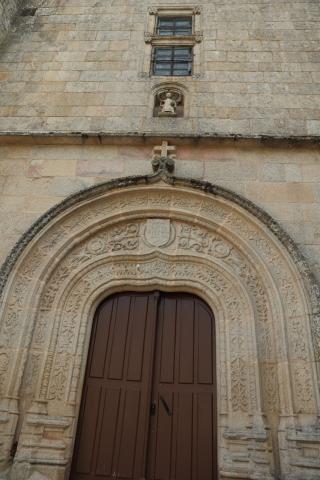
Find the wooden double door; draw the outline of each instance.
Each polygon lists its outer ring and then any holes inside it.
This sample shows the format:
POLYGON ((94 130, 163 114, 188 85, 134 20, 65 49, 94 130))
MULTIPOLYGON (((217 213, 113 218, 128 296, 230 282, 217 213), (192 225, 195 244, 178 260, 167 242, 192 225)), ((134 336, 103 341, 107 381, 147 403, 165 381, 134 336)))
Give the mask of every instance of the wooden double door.
POLYGON ((104 301, 97 310, 94 321, 71 473, 70 480, 113 480, 117 479, 154 480, 217 480, 216 376, 215 365, 215 339, 214 318, 209 308, 200 298, 187 294, 172 294, 159 292, 143 293, 130 292, 115 295, 104 301))

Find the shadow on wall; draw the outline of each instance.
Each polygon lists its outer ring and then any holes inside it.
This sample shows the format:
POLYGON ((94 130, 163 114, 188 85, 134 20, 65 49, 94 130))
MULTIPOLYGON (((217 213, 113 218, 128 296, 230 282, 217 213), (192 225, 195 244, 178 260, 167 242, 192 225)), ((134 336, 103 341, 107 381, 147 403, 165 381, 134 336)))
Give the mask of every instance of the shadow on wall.
POLYGON ((0 0, 0 44, 3 42, 9 32, 15 16, 18 11, 20 15, 29 16, 33 16, 36 10, 36 7, 31 6, 30 1, 26 0, 0 0))

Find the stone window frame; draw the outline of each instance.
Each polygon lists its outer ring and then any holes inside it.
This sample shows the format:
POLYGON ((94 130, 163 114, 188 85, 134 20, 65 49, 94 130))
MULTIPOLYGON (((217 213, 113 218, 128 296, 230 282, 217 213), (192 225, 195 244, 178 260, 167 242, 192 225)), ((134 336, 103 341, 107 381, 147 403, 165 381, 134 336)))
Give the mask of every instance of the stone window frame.
POLYGON ((188 79, 199 78, 202 76, 201 65, 203 64, 202 59, 203 54, 202 49, 202 43, 203 37, 201 21, 201 8, 198 6, 174 6, 169 6, 153 7, 149 8, 147 22, 144 36, 145 44, 141 76, 147 78, 168 79, 168 76, 154 76, 152 72, 152 55, 154 47, 169 46, 188 46, 193 48, 193 68, 192 75, 188 76, 170 76, 171 79, 178 81, 182 79, 188 79), (193 31, 192 35, 180 36, 165 36, 157 34, 157 25, 159 16, 164 17, 192 17, 193 21, 193 31))

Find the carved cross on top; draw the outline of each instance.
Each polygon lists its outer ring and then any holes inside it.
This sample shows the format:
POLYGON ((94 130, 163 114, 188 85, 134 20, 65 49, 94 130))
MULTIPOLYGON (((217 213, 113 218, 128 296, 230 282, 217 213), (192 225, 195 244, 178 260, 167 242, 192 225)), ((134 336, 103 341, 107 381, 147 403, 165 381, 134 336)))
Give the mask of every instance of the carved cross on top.
POLYGON ((172 174, 174 170, 175 166, 174 162, 176 147, 172 146, 169 146, 167 141, 163 141, 161 146, 154 147, 153 152, 153 158, 152 163, 153 171, 156 173, 172 174))
POLYGON ((175 153, 176 149, 176 147, 174 146, 169 146, 167 141, 163 141, 161 146, 158 146, 154 147, 154 155, 159 154, 161 158, 169 158, 175 153))

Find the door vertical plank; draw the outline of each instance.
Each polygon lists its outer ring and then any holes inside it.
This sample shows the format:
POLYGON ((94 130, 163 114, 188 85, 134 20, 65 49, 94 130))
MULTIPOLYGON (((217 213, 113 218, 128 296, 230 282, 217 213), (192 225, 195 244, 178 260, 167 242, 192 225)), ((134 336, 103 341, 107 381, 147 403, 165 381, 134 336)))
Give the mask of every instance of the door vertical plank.
POLYGON ((136 452, 137 436, 139 418, 140 402, 140 398, 141 396, 140 391, 132 390, 127 390, 125 393, 123 415, 123 422, 120 441, 118 463, 116 471, 117 471, 117 480, 128 479, 133 479, 134 477, 135 456, 136 452))
POLYGON ((198 384, 213 384, 213 370, 214 366, 213 357, 213 349, 214 347, 212 338, 213 336, 212 328, 213 328, 211 317, 208 311, 204 309, 201 305, 198 305, 196 315, 197 313, 197 320, 199 336, 198 339, 198 367, 197 371, 198 375, 198 384))
POLYGON ((96 436, 95 437, 98 422, 100 401, 101 399, 101 388, 97 389, 93 388, 90 384, 86 389, 84 404, 85 405, 82 420, 83 418, 78 451, 78 460, 76 466, 77 473, 78 472, 89 474, 93 471, 93 462, 95 454, 96 436))
POLYGON ((183 298, 178 300, 178 307, 177 311, 179 326, 180 337, 179 342, 179 367, 178 365, 179 373, 178 382, 181 384, 185 383, 192 384, 194 381, 194 303, 193 299, 187 299, 183 298))
POLYGON ((197 478, 204 480, 212 480, 213 476, 213 463, 214 459, 213 450, 213 415, 212 394, 207 393, 205 394, 199 394, 198 399, 198 433, 197 444, 198 474, 197 478))
POLYGON ((111 477, 115 453, 114 448, 119 419, 120 390, 118 387, 114 389, 110 389, 105 391, 104 409, 102 419, 102 423, 99 442, 99 447, 96 471, 97 475, 111 477))
POLYGON ((90 371, 89 373, 90 377, 100 378, 104 378, 105 363, 107 350, 106 339, 109 339, 109 334, 110 326, 111 322, 112 310, 114 303, 113 301, 108 301, 101 308, 98 314, 96 325, 96 330, 94 333, 94 341, 92 349, 92 354, 90 364, 90 371))
POLYGON ((192 462, 193 440, 192 436, 193 430, 193 397, 192 393, 179 393, 179 405, 177 414, 178 418, 177 445, 176 464, 176 479, 192 480, 192 462))
POLYGON ((111 380, 121 380, 123 377, 123 372, 126 349, 129 321, 130 308, 131 296, 126 297, 122 296, 117 301, 116 312, 116 316, 112 341, 110 356, 110 360, 108 372, 108 378, 111 380))
POLYGON ((141 381, 143 370, 143 364, 144 348, 146 327, 148 304, 145 297, 132 298, 132 306, 130 314, 133 317, 130 322, 130 335, 126 381, 141 381))
POLYGON ((176 348, 175 349, 176 335, 176 299, 172 298, 164 298, 162 302, 163 313, 161 319, 162 337, 161 344, 160 377, 159 379, 160 383, 174 383, 174 371, 176 348))

